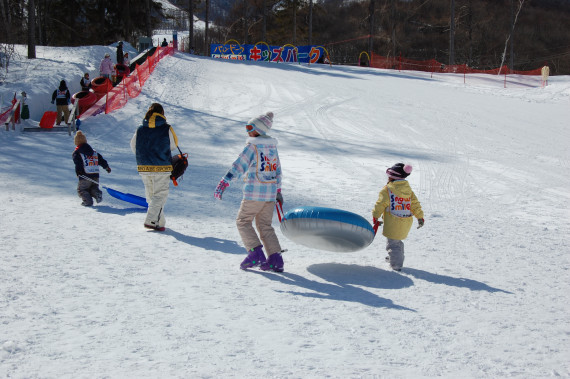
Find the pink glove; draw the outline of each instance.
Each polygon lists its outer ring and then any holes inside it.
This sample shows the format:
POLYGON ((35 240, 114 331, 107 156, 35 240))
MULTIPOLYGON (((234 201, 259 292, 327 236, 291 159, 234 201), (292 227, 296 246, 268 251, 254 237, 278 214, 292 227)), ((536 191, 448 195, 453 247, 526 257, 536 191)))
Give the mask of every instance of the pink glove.
POLYGON ((222 195, 224 191, 229 185, 229 183, 223 178, 219 183, 215 190, 214 195, 215 198, 219 200, 222 200, 222 195))
POLYGON ((276 200, 282 208, 283 204, 283 197, 281 193, 281 189, 278 189, 277 191, 276 200))

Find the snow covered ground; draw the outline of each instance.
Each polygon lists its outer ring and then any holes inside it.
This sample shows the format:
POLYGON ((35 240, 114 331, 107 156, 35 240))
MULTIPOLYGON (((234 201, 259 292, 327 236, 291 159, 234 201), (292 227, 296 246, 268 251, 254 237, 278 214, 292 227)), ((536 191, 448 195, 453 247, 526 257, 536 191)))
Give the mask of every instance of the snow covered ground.
MULTIPOLYGON (((570 285, 569 281, 570 183, 570 77, 552 77, 544 89, 538 77, 507 77, 486 76, 436 75, 339 66, 253 63, 218 60, 178 53, 161 61, 140 95, 119 111, 86 119, 81 126, 90 144, 110 162, 112 174, 101 173, 101 185, 139 195, 145 194, 128 142, 151 102, 160 102, 178 135, 182 149, 190 154, 190 166, 179 187, 172 187, 166 207, 167 231, 161 234, 143 229, 144 210, 104 194, 104 201, 90 209, 80 206, 71 154, 75 146, 67 133, 0 132, 0 378, 216 378, 220 377, 331 378, 385 377, 516 378, 570 377, 570 285), (385 169, 400 160, 415 166, 409 179, 426 213, 425 228, 412 230, 406 242, 406 265, 401 273, 391 271, 384 261, 385 238, 378 236, 368 248, 352 253, 334 253, 307 248, 286 239, 273 220, 285 252, 285 272, 280 274, 238 269, 245 255, 234 221, 241 199, 241 188, 234 182, 221 202, 214 199, 213 190, 244 146, 246 120, 269 110, 276 114, 271 135, 278 138, 284 176, 285 210, 298 206, 323 206, 348 210, 368 218, 386 178, 385 169)), ((104 53, 114 47, 90 46, 75 48, 38 48, 38 60, 15 59, 0 90, 5 106, 14 93, 28 92, 32 126, 51 105, 50 94, 64 78, 76 92, 83 71, 95 71, 104 53)))

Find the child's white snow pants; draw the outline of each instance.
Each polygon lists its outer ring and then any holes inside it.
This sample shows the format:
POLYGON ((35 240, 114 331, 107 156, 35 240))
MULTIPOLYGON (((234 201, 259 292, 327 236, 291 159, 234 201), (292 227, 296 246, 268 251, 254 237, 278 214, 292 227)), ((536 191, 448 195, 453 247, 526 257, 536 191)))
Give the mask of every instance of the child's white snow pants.
POLYGON ((404 242, 400 240, 393 239, 387 238, 386 249, 388 253, 390 260, 390 264, 393 269, 398 270, 403 267, 404 257, 404 242))
POLYGON ((141 177, 145 187, 145 194, 148 205, 147 215, 144 223, 151 226, 164 227, 165 225, 164 207, 169 193, 170 177, 170 172, 162 172, 154 173, 140 172, 141 177))
POLYGON ((281 247, 272 225, 273 211, 276 202, 269 202, 246 200, 243 199, 236 219, 236 224, 244 245, 248 251, 262 244, 260 238, 263 243, 266 252, 268 256, 281 251, 281 247), (255 218, 256 227, 259 233, 259 239, 252 225, 255 218))

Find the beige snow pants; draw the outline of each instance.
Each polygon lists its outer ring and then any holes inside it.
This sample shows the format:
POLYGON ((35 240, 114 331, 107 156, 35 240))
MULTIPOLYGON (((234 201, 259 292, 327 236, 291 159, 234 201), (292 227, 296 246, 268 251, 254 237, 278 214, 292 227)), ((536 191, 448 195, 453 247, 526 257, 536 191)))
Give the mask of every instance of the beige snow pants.
POLYGON ((64 120, 66 124, 70 121, 69 120, 70 113, 68 105, 58 105, 56 106, 57 112, 57 117, 56 124, 60 126, 61 121, 64 120))
POLYGON ((273 212, 275 203, 271 201, 269 202, 246 200, 243 199, 236 219, 236 224, 244 245, 248 251, 262 244, 260 238, 263 243, 267 256, 271 255, 282 250, 272 225, 273 212), (259 239, 252 225, 254 219, 259 235, 259 239))
POLYGON ((164 227, 165 225, 164 207, 169 193, 170 177, 170 172, 139 172, 145 187, 145 195, 148 207, 145 224, 153 226, 164 227))

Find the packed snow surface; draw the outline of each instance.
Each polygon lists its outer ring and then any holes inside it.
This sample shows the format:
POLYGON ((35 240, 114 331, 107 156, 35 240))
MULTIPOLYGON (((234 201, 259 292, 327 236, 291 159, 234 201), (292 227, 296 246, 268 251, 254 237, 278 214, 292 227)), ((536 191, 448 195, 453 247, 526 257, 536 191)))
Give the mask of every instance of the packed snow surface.
POLYGON ((91 72, 93 78, 105 51, 114 56, 114 46, 87 46, 74 48, 37 48, 37 60, 25 60, 25 46, 11 65, 0 91, 4 107, 19 92, 27 91, 31 117, 15 131, 0 131, 0 378, 11 378, 360 378, 382 377, 519 378, 570 377, 570 241, 570 76, 551 77, 544 89, 538 76, 448 75, 340 66, 242 62, 219 60, 179 53, 162 60, 139 95, 120 110, 84 119, 81 127, 91 145, 109 161, 112 173, 101 172, 101 185, 124 192, 145 196, 129 142, 151 102, 161 103, 184 152, 188 152, 190 165, 178 188, 172 186, 166 206, 167 232, 159 233, 143 229, 144 209, 104 194, 103 202, 91 208, 81 207, 71 154, 76 146, 66 132, 19 132, 21 126, 34 127, 45 111, 55 110, 50 97, 62 78, 77 93, 82 72, 91 72), (281 235, 276 214, 273 223, 284 249, 285 273, 238 269, 246 254, 234 223, 243 193, 235 180, 219 202, 212 197, 215 187, 244 147, 246 121, 269 110, 275 114, 271 135, 278 139, 283 173, 284 211, 299 206, 320 206, 348 210, 371 220, 371 211, 386 180, 385 169, 400 161, 414 166, 409 181, 424 209, 426 223, 421 230, 413 227, 405 243, 406 258, 402 272, 393 272, 385 261, 385 238, 379 234, 368 248, 352 253, 333 253, 300 246, 281 235))

